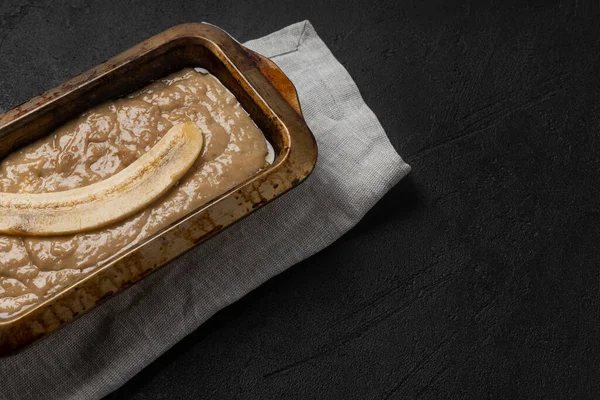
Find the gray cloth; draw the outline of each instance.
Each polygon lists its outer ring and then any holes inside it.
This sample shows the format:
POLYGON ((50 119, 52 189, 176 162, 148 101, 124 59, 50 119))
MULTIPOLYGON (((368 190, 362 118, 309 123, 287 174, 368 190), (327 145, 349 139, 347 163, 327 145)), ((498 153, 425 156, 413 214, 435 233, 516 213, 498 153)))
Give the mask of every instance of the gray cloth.
POLYGON ((355 225, 372 206, 411 169, 394 150, 376 117, 363 101, 353 80, 321 40, 309 22, 305 21, 246 44, 250 48, 273 59, 292 80, 298 90, 305 118, 318 141, 319 157, 316 169, 305 183, 132 287, 49 337, 12 356, 0 358, 0 399, 100 398, 116 389, 222 308, 234 302, 272 277, 329 245, 355 225))

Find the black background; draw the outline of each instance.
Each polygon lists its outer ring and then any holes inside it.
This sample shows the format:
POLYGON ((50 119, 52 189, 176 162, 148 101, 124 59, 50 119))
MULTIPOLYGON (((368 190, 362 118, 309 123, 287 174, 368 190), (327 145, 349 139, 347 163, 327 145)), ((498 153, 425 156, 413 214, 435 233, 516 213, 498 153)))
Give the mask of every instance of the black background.
POLYGON ((346 399, 433 398, 598 398, 600 394, 600 241, 599 167, 600 129, 599 59, 600 55, 600 6, 597 1, 450 1, 430 0, 340 1, 222 1, 1 1, 0 6, 0 107, 5 110, 179 22, 206 21, 221 26, 241 41, 259 37, 297 21, 309 19, 325 42, 353 76, 366 101, 380 119, 396 149, 413 168, 413 172, 395 188, 356 227, 329 248, 275 278, 217 315, 108 398, 156 399, 219 398, 335 398, 346 399))

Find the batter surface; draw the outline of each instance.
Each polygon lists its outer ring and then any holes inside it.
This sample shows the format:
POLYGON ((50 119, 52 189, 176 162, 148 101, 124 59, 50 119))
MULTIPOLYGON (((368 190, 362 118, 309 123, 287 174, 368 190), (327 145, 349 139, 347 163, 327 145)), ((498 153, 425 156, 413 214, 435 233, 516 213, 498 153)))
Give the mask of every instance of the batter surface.
POLYGON ((37 193, 63 191, 92 184, 117 173, 150 149, 175 124, 191 121, 203 130, 205 138, 204 150, 194 165, 175 187, 145 210, 113 225, 93 232, 49 238, 31 238, 0 235, 0 318, 11 317, 42 301, 59 290, 83 278, 101 266, 103 261, 127 248, 247 179, 264 167, 267 148, 264 136, 233 95, 212 75, 185 69, 153 83, 125 98, 95 107, 42 139, 6 157, 0 164, 0 191, 37 193))

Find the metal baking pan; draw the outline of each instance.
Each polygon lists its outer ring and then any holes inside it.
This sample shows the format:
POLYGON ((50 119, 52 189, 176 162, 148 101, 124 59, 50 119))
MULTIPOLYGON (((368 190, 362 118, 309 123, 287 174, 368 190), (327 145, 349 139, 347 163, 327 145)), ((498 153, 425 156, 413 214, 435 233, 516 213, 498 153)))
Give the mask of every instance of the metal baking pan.
POLYGON ((14 317, 0 321, 0 355, 16 350, 54 331, 183 253, 291 189, 306 179, 315 166, 317 155, 316 141, 302 117, 295 87, 274 63, 242 46, 221 29, 205 23, 179 25, 167 30, 110 59, 104 63, 17 107, 0 116, 0 158, 14 150, 50 133, 54 129, 77 116, 92 106, 126 95, 155 80, 186 67, 201 67, 211 72, 233 93, 275 149, 275 161, 255 176, 150 237, 104 265, 79 282, 66 288, 39 304, 14 317))

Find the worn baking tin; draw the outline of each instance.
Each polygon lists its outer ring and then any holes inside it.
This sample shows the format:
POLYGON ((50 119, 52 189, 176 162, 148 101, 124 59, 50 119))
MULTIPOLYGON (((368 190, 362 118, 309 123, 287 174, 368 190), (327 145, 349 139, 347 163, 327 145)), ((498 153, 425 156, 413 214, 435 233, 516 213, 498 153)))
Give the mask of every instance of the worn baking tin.
POLYGON ((123 96, 163 76, 186 67, 201 67, 210 71, 235 95, 274 147, 276 154, 274 163, 252 178, 157 233, 106 264, 76 284, 65 289, 43 302, 12 318, 0 321, 0 355, 13 351, 52 332, 191 248, 269 202, 300 183, 310 174, 316 162, 317 148, 315 140, 302 117, 295 89, 287 77, 269 60, 245 48, 220 29, 207 23, 179 25, 157 35, 112 58, 104 63, 23 104, 0 116, 0 157, 49 133, 56 128, 94 105, 123 96))

